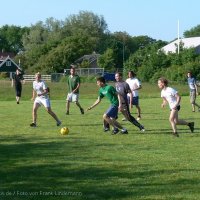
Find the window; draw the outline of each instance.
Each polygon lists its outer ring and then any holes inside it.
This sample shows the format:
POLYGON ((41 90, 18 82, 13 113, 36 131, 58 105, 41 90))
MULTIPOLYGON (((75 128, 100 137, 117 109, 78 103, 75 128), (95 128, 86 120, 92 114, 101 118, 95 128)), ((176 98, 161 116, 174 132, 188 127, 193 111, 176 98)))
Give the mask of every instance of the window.
POLYGON ((6 61, 6 66, 11 66, 11 61, 6 61))

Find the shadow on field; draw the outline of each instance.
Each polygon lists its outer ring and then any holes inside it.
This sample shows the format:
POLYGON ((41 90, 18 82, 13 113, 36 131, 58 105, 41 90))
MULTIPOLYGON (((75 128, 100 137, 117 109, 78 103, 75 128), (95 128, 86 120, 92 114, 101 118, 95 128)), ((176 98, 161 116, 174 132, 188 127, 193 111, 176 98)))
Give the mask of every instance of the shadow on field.
POLYGON ((113 158, 117 151, 110 151, 116 149, 116 144, 103 144, 98 146, 85 138, 79 138, 79 140, 72 138, 64 139, 48 142, 43 138, 22 138, 14 137, 6 138, 1 137, 1 141, 6 143, 0 144, 0 158, 1 162, 0 175, 0 186, 1 198, 7 199, 6 192, 12 193, 12 199, 16 200, 21 199, 94 199, 138 199, 144 197, 146 200, 148 196, 157 195, 168 196, 178 194, 186 189, 181 185, 185 184, 191 191, 197 191, 196 188, 200 182, 198 177, 191 179, 184 179, 178 178, 174 182, 169 179, 165 181, 159 178, 158 174, 167 176, 172 174, 176 175, 182 172, 198 173, 200 172, 192 169, 187 169, 171 170, 167 169, 159 170, 150 170, 148 165, 142 166, 130 161, 128 156, 123 162, 119 162, 113 158), (56 195, 60 191, 65 192, 65 195, 56 195), (104 147, 108 149, 104 151, 104 155, 101 154, 104 147), (136 169, 140 169, 139 173, 136 169))

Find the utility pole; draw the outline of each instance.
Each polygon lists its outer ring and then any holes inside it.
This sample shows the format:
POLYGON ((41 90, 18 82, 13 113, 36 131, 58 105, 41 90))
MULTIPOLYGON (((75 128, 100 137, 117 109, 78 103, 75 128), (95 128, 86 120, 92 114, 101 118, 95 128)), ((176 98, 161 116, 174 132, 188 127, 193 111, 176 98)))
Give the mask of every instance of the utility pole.
POLYGON ((179 34, 180 36, 179 29, 179 19, 178 22, 177 27, 178 25, 177 29, 178 28, 177 32, 178 34, 178 55, 180 51, 180 41, 179 34))

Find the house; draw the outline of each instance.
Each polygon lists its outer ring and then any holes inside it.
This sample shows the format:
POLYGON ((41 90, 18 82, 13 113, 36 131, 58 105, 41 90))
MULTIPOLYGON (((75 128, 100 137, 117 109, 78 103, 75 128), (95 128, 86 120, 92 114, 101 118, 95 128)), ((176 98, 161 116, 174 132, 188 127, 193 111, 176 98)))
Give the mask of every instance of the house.
POLYGON ((161 48, 160 50, 162 50, 165 54, 172 53, 176 53, 177 51, 178 43, 179 41, 179 45, 183 46, 182 47, 187 49, 188 48, 195 48, 196 52, 196 53, 200 54, 200 37, 191 37, 189 38, 183 38, 178 40, 178 39, 161 48))
POLYGON ((18 69, 21 70, 22 72, 22 70, 18 64, 16 64, 8 55, 8 57, 4 59, 0 58, 0 72, 15 72, 17 68, 18 69))
POLYGON ((87 61, 89 64, 89 68, 99 68, 97 64, 98 56, 99 58, 100 54, 96 54, 94 51, 92 54, 82 56, 81 58, 77 59, 74 63, 76 66, 77 64, 80 65, 83 61, 87 61))

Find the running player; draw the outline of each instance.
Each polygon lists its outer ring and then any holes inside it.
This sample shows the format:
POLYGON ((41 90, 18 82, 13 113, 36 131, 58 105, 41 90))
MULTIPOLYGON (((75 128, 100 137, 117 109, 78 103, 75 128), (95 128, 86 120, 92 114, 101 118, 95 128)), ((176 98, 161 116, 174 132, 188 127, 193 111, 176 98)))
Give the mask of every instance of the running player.
POLYGON ((56 120, 57 124, 57 126, 60 126, 61 124, 61 122, 56 115, 51 109, 50 98, 49 100, 48 92, 49 92, 48 88, 43 80, 41 80, 41 75, 39 72, 35 74, 35 80, 33 83, 33 89, 32 96, 32 100, 34 100, 33 108, 32 113, 33 122, 29 125, 32 127, 36 127, 37 125, 36 120, 37 122, 37 111, 40 106, 43 105, 48 113, 56 120))
POLYGON ((118 71, 115 75, 116 82, 115 86, 118 93, 119 105, 119 109, 124 116, 126 120, 127 120, 133 124, 137 127, 142 131, 145 131, 144 126, 139 123, 130 113, 129 106, 129 104, 131 108, 132 106, 132 92, 127 82, 123 81, 121 72, 120 74, 118 71), (130 96, 130 101, 128 102, 127 94, 131 95, 130 96))
POLYGON ((163 78, 158 79, 158 86, 161 90, 161 96, 163 100, 163 102, 161 105, 162 109, 168 102, 170 109, 170 114, 169 121, 171 125, 173 131, 173 135, 179 137, 179 134, 177 133, 177 129, 176 125, 188 125, 192 133, 194 130, 194 122, 190 122, 190 123, 178 118, 178 112, 180 109, 180 104, 181 98, 177 91, 174 89, 170 87, 168 87, 168 80, 162 77, 163 78))
MULTIPOLYGON (((116 90, 113 86, 109 85, 106 84, 104 77, 100 77, 98 78, 97 79, 97 84, 100 89, 99 90, 99 95, 97 99, 92 106, 88 107, 87 111, 92 109, 100 103, 103 97, 107 97, 111 104, 107 111, 105 112, 103 116, 103 120, 113 127, 113 134, 117 134, 119 131, 120 128, 122 134, 126 134, 128 133, 127 129, 123 128, 119 122, 117 122, 118 109, 119 103, 117 94, 116 90)), ((104 131, 109 131, 109 127, 104 127, 104 131)))
POLYGON ((69 89, 66 101, 67 101, 66 106, 66 114, 69 115, 70 102, 75 102, 75 104, 79 107, 81 114, 84 114, 84 110, 81 106, 78 100, 79 100, 79 94, 80 82, 80 78, 79 76, 75 74, 75 68, 72 64, 70 71, 70 76, 68 78, 68 85, 69 89))

